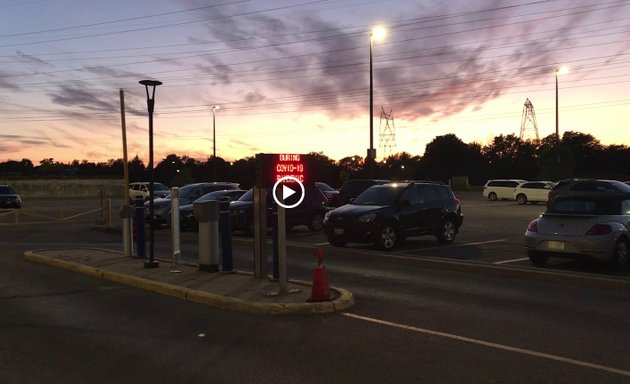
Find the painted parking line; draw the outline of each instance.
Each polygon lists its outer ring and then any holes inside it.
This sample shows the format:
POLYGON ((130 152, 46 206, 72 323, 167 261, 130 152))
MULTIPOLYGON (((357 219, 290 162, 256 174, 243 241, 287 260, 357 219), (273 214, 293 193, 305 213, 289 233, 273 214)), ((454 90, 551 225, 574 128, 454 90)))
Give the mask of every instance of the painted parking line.
POLYGON ((529 260, 528 256, 524 258, 520 258, 508 260, 498 261, 491 263, 497 265, 512 263, 529 260))
POLYGON ((419 251, 439 250, 443 250, 449 248, 461 247, 481 245, 496 243, 504 242, 508 239, 498 239, 496 240, 491 240, 487 241, 475 242, 466 243, 450 245, 446 247, 442 246, 435 247, 421 248, 411 249, 397 252, 400 253, 411 253, 419 251))
POLYGON ((487 347, 526 355, 539 358, 566 363, 578 366, 620 375, 630 377, 630 371, 601 365, 584 361, 577 360, 557 355, 521 348, 511 346, 458 335, 407 325, 392 322, 345 312, 340 315, 364 321, 396 328, 414 332, 437 336, 487 347))

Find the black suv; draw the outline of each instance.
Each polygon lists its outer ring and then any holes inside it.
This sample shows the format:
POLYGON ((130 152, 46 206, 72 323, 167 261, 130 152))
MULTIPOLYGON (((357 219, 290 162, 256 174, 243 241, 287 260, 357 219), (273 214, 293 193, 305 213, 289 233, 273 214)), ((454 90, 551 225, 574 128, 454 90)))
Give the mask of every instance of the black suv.
POLYGON ((565 179, 558 182, 555 187, 550 190, 548 194, 547 205, 549 208, 552 199, 558 196, 571 193, 592 192, 630 192, 630 185, 624 183, 616 180, 592 179, 579 179, 576 178, 572 179, 565 179))
POLYGON ((373 242, 377 247, 387 250, 393 249, 406 237, 418 235, 434 235, 441 243, 452 243, 463 221, 463 216, 459 200, 455 196, 449 186, 440 183, 428 182, 411 182, 407 183, 393 183, 371 186, 350 203, 327 213, 324 219, 324 230, 331 245, 343 246, 348 242, 373 242))
POLYGON ((348 203, 352 199, 356 198, 358 196, 364 191, 370 187, 376 185, 391 183, 391 180, 371 179, 352 179, 346 181, 339 190, 339 194, 336 196, 332 202, 332 205, 338 207, 348 203))
POLYGON ((9 208, 21 208, 21 198, 10 186, 6 185, 0 185, 0 209, 9 208))

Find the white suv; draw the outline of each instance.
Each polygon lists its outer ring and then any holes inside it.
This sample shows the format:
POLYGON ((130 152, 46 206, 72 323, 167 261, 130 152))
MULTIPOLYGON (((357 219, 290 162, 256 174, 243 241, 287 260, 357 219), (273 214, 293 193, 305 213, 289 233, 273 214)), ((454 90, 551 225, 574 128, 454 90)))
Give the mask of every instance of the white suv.
POLYGON ((495 201, 501 199, 507 199, 512 200, 514 199, 513 194, 514 190, 518 185, 526 182, 526 180, 516 179, 495 179, 487 181, 483 188, 483 196, 487 198, 492 201, 495 201))
POLYGON ((549 192, 555 185, 555 183, 548 181, 529 181, 518 186, 514 189, 513 196, 519 205, 523 205, 529 202, 533 204, 540 202, 546 202, 548 197, 549 192))
MULTIPOLYGON (((145 201, 149 199, 149 182, 134 182, 129 184, 129 196, 132 201, 138 197, 142 197, 145 201)), ((169 194, 169 189, 164 185, 158 182, 154 182, 154 198, 163 198, 169 194)))

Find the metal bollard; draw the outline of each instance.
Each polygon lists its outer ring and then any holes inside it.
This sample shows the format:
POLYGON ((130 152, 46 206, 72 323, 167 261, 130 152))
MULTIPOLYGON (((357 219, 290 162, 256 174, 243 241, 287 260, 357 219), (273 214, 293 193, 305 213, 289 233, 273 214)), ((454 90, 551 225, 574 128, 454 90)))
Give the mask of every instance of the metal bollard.
POLYGON ((218 201, 205 201, 203 202, 193 203, 193 213, 199 224, 199 271, 218 272, 219 270, 218 260, 219 256, 219 219, 220 213, 218 201))
POLYGON ((231 220, 230 211, 230 205, 229 201, 220 201, 220 212, 219 229, 221 241, 221 250, 222 272, 227 273, 235 272, 233 263, 232 240, 231 220))
POLYGON ((136 245, 137 249, 136 256, 140 258, 146 257, 146 246, 145 223, 145 218, 144 201, 142 197, 139 197, 134 200, 135 212, 134 222, 136 245))
POLYGON ((272 249, 273 253, 272 262, 273 260, 272 267, 272 275, 273 279, 279 279, 279 247, 278 232, 279 234, 278 227, 278 217, 277 206, 274 206, 272 214, 272 249))
POLYGON ((133 242, 132 223, 134 214, 134 210, 132 206, 126 204, 120 207, 120 216, 122 220, 123 249, 123 257, 129 257, 133 256, 133 242))

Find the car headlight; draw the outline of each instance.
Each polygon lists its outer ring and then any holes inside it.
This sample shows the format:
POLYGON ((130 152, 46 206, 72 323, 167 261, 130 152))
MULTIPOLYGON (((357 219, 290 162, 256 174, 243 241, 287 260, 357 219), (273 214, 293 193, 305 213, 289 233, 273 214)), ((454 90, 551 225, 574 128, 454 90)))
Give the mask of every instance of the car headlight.
POLYGON ((367 214, 359 217, 357 220, 360 223, 369 223, 374 221, 376 217, 376 214, 374 213, 370 213, 372 214, 367 214))

